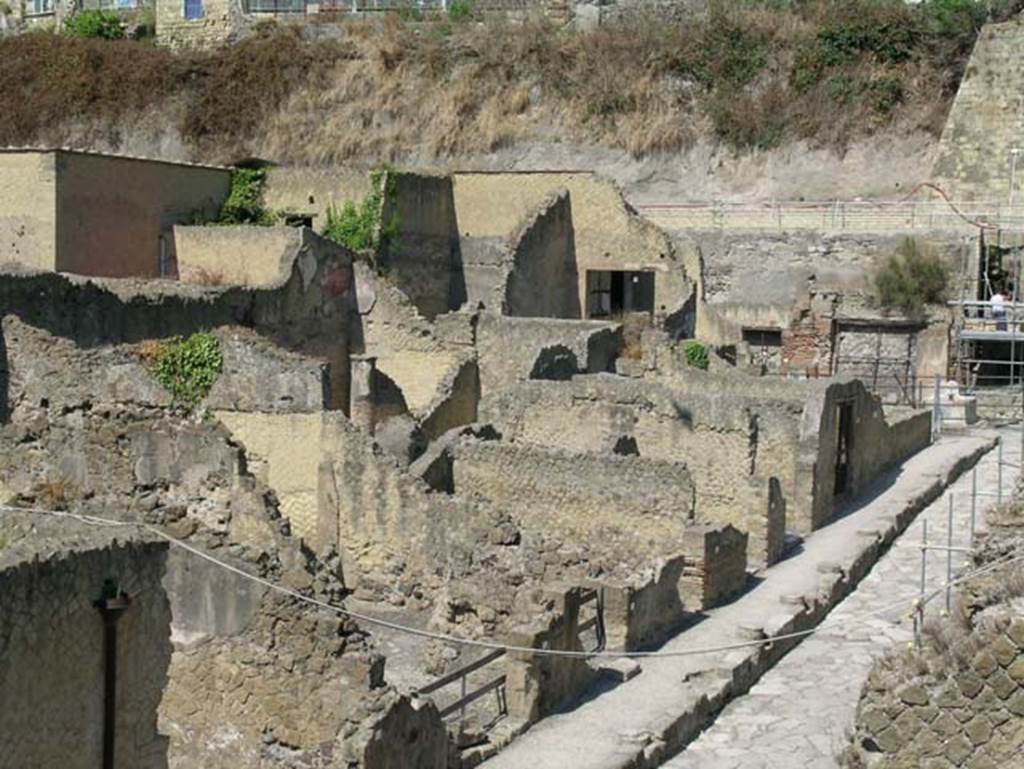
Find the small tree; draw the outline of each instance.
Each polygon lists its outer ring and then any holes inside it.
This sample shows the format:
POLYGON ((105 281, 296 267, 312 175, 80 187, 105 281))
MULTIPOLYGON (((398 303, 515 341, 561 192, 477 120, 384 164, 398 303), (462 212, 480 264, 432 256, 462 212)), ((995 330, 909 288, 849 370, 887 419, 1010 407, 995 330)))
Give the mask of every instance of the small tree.
POLYGON ((890 255, 875 275, 875 285, 880 303, 884 308, 899 310, 909 317, 921 317, 927 304, 937 304, 944 301, 948 278, 945 265, 934 250, 921 248, 913 238, 906 238, 894 254, 890 255))
POLYGON ((236 168, 232 172, 230 193, 223 204, 217 220, 219 224, 250 224, 270 226, 277 222, 277 216, 265 208, 263 200, 263 192, 266 179, 266 171, 261 168, 236 168))
POLYGON ((67 18, 64 25, 66 34, 73 37, 96 38, 111 40, 124 38, 124 30, 119 16, 115 12, 104 10, 79 10, 67 18))
POLYGON ((707 347, 701 343, 696 341, 690 341, 685 344, 683 348, 683 354, 687 365, 703 370, 707 370, 709 366, 709 355, 707 347))

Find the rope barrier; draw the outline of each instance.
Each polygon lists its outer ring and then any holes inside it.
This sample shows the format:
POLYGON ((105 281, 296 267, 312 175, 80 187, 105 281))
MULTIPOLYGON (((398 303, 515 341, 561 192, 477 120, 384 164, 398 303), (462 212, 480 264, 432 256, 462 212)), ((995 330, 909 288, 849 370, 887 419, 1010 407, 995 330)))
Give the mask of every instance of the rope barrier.
MULTIPOLYGON (((299 601, 366 624, 410 635, 460 646, 540 656, 583 659, 600 658, 674 658, 705 655, 738 650, 806 637, 818 631, 821 626, 763 638, 714 646, 665 651, 600 651, 594 652, 545 649, 463 638, 415 628, 375 617, 308 596, 255 575, 215 557, 148 524, 122 521, 84 514, 35 508, 0 505, 0 511, 75 520, 90 525, 141 529, 163 539, 168 543, 236 575, 299 601)), ((965 574, 939 588, 926 599, 925 603, 946 588, 1000 567, 1024 560, 1024 555, 1014 556, 1011 552, 1005 559, 965 574)), ((906 606, 916 608, 920 599, 916 597, 912 600, 903 599, 854 618, 859 621, 906 606)))

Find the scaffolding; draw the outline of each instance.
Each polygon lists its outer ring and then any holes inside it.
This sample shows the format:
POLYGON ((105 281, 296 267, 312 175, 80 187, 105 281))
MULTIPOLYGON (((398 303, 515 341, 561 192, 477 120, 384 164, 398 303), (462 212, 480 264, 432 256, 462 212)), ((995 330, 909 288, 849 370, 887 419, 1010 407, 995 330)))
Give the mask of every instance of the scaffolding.
POLYGON ((981 388, 994 388, 1024 385, 1024 294, 1022 290, 1024 242, 1019 233, 981 229, 976 252, 965 248, 955 287, 959 299, 948 302, 953 309, 953 366, 957 380, 969 393, 981 388))

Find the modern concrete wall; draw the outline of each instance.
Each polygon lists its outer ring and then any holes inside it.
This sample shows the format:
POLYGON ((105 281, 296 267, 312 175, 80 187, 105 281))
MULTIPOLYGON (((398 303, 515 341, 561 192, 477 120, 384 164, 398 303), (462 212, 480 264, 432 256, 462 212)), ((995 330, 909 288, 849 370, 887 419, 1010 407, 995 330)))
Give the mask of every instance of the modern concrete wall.
POLYGON ((57 184, 56 157, 54 153, 0 151, 0 263, 16 263, 40 270, 56 270, 57 216, 57 184))
POLYGON ((231 174, 229 169, 199 166, 77 152, 57 151, 57 269, 63 272, 112 277, 160 277, 161 237, 169 237, 174 224, 194 219, 214 217, 230 190, 231 174))

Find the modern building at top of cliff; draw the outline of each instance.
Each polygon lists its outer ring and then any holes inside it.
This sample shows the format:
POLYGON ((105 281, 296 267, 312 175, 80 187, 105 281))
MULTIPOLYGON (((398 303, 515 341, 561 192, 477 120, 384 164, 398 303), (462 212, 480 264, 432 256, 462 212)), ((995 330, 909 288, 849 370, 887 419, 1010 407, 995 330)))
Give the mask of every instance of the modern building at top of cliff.
POLYGON ((160 277, 169 274, 173 224, 215 217, 231 188, 231 168, 183 163, 57 148, 0 148, 0 263, 16 263, 32 269, 105 277, 160 277))

